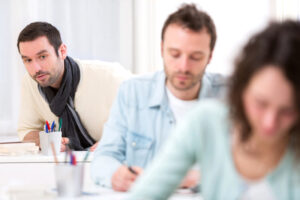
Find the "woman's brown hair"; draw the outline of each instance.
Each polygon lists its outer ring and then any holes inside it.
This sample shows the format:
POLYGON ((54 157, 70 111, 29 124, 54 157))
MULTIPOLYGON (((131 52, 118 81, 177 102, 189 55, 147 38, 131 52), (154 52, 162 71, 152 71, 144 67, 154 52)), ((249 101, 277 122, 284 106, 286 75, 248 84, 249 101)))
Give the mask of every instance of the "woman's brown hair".
MULTIPOLYGON (((261 32, 253 36, 246 45, 236 60, 234 73, 233 73, 229 88, 229 103, 231 116, 235 124, 238 124, 241 129, 241 141, 244 142, 250 137, 251 132, 251 128, 245 114, 242 98, 243 93, 252 77, 262 69, 268 65, 271 65, 280 69, 292 86, 294 91, 296 107, 299 112, 300 108, 300 22, 288 20, 283 22, 274 22, 261 32)), ((300 122, 298 117, 298 120, 291 131, 293 142, 298 152, 300 152, 300 122)))

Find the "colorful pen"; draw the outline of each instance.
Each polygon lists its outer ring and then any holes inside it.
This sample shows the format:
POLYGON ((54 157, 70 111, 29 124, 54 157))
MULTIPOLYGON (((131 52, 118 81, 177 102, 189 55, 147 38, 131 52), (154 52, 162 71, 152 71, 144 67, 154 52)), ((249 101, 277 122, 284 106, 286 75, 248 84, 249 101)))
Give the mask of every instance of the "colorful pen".
POLYGON ((45 123, 45 132, 48 133, 47 123, 46 125, 45 123))
POLYGON ((129 171, 135 175, 139 175, 138 174, 131 166, 128 166, 129 171))
POLYGON ((58 131, 61 131, 62 123, 62 118, 59 118, 59 127, 58 131))
POLYGON ((85 155, 83 162, 86 162, 88 158, 90 151, 90 149, 88 149, 85 155))
POLYGON ((47 130, 48 128, 47 133, 50 132, 50 126, 47 120, 46 119, 47 130))
POLYGON ((55 131, 54 130, 55 125, 55 121, 53 121, 51 127, 51 132, 55 131))
POLYGON ((77 162, 76 157, 73 153, 73 165, 77 165, 77 162))
POLYGON ((77 164, 76 157, 72 152, 71 154, 71 165, 76 165, 77 164))

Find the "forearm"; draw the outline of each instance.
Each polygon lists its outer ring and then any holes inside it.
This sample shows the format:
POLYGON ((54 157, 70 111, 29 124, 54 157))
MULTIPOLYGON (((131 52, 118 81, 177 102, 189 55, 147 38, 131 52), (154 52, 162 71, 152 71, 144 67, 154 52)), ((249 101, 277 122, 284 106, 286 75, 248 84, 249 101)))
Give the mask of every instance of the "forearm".
POLYGON ((146 170, 144 174, 138 180, 131 191, 130 200, 148 199, 152 199, 159 200, 167 199, 178 186, 186 174, 189 168, 194 164, 195 160, 193 148, 193 142, 191 142, 195 139, 191 136, 187 136, 185 131, 186 127, 177 128, 177 132, 172 134, 161 153, 157 155, 150 166, 146 170))
POLYGON ((95 155, 94 158, 94 159, 91 165, 91 176, 95 184, 107 187, 111 187, 111 180, 112 176, 117 169, 122 165, 119 161, 112 157, 108 156, 99 156, 99 157, 95 155))
POLYGON ((39 131, 32 131, 28 133, 24 136, 23 141, 24 142, 34 142, 38 147, 39 145, 39 131))

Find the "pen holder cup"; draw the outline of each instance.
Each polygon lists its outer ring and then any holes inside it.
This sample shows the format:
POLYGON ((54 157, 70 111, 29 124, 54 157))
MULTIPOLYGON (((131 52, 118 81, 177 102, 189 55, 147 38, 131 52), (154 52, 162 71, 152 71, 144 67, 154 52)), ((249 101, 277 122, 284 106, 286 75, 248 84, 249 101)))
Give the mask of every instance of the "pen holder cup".
POLYGON ((43 131, 42 131, 38 133, 40 134, 39 135, 40 143, 41 153, 45 155, 53 155, 51 144, 53 142, 56 154, 58 154, 60 153, 61 145, 62 132, 60 131, 53 132, 47 133, 43 131))
POLYGON ((73 165, 67 164, 63 164, 55 165, 55 173, 56 183, 58 195, 60 197, 76 197, 81 195, 82 191, 84 172, 84 166, 83 164, 73 165))

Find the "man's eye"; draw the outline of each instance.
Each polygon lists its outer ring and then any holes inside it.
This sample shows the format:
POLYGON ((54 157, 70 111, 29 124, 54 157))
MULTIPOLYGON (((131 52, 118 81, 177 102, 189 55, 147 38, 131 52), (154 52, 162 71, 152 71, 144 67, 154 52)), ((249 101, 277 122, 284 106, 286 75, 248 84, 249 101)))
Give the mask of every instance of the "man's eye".
POLYGON ((176 53, 171 53, 171 56, 175 58, 181 57, 180 56, 180 54, 176 53))
POLYGON ((31 59, 24 59, 23 62, 25 63, 29 63, 33 60, 31 59))
POLYGON ((204 57, 205 56, 197 54, 195 55, 191 55, 190 58, 191 60, 198 61, 202 60, 204 57))
POLYGON ((41 55, 39 58, 42 60, 46 58, 46 55, 41 55))
POLYGON ((201 57, 191 57, 192 60, 197 61, 201 60, 201 57))

